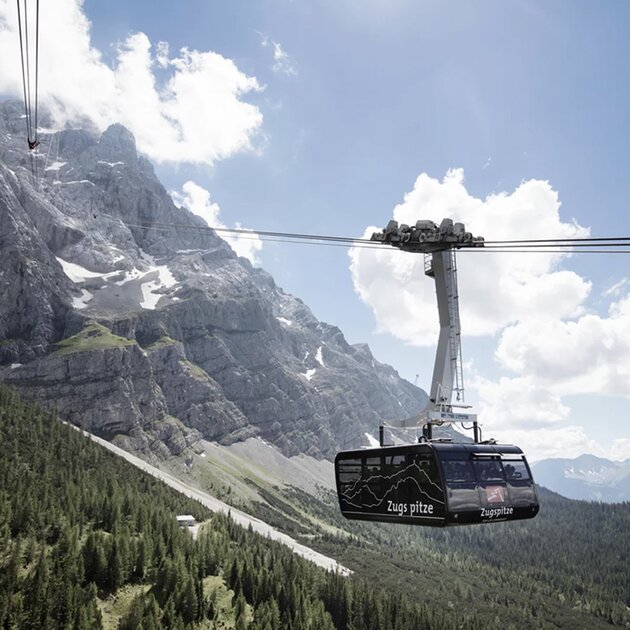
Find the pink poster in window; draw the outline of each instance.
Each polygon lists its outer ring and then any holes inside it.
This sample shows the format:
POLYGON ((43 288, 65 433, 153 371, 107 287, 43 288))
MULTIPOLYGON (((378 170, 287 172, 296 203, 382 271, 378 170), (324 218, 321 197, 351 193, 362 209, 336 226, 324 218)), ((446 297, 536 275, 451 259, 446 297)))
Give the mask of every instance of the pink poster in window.
POLYGON ((502 503, 506 501, 506 488, 502 486, 486 486, 486 498, 488 503, 502 503))

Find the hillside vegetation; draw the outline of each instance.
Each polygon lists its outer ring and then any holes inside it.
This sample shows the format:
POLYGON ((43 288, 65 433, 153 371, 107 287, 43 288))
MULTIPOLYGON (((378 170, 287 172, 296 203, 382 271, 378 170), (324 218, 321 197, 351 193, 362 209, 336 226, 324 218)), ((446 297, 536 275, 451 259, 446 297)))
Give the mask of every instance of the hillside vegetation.
POLYGON ((268 502, 252 506, 252 510, 318 550, 336 558, 352 570, 384 588, 406 595, 426 606, 437 606, 471 615, 484 628, 592 628, 630 627, 630 503, 608 504, 571 501, 539 487, 540 513, 534 520, 457 528, 435 529, 401 525, 384 525, 346 520, 340 515, 335 493, 323 490, 317 498, 295 489, 280 491, 259 490, 268 502))
POLYGON ((12 391, 0 385, 0 628, 40 630, 46 628, 96 629, 227 628, 266 630, 341 628, 347 630, 373 629, 414 630, 424 628, 480 627, 476 615, 421 605, 396 590, 386 590, 358 575, 349 579, 323 570, 293 554, 289 549, 236 525, 227 517, 209 513, 203 506, 183 496, 95 444, 78 431, 57 421, 52 415, 22 402, 12 391), (188 512, 201 521, 207 521, 196 540, 177 526, 175 515, 188 512))
POLYGON ((12 391, 0 386, 0 628, 38 629, 45 628, 206 628, 392 630, 432 628, 602 628, 630 626, 629 504, 609 505, 568 501, 541 490, 541 516, 529 522, 439 531, 410 527, 346 522, 338 513, 332 493, 322 493, 319 499, 296 490, 265 492, 264 516, 282 526, 299 521, 302 527, 292 532, 308 544, 336 558, 355 571, 351 579, 327 572, 294 555, 285 547, 235 525, 228 517, 209 513, 201 504, 182 496, 34 406, 25 405, 12 391), (175 514, 191 513, 204 524, 196 540, 176 525, 175 514))

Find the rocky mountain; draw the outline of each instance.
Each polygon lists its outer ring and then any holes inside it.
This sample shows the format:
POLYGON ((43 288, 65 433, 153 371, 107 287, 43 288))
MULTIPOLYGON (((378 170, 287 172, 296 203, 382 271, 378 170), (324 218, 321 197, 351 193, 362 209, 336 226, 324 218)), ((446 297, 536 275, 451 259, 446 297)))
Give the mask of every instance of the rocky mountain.
POLYGON ((573 459, 546 459, 532 465, 532 471, 537 483, 546 487, 568 498, 575 499, 614 502, 630 501, 630 460, 617 462, 587 454, 573 459))
POLYGON ((270 275, 241 258, 201 219, 173 202, 156 177, 151 164, 137 153, 133 136, 121 125, 110 126, 101 136, 78 128, 42 134, 37 154, 27 154, 20 105, 10 102, 0 104, 0 378, 37 402, 56 407, 61 416, 101 436, 137 450, 163 457, 193 446, 202 438, 228 444, 256 435, 278 446, 285 454, 306 453, 318 457, 331 456, 337 448, 368 444, 366 432, 374 434, 381 419, 408 417, 425 407, 427 394, 399 377, 393 368, 377 362, 366 345, 349 345, 338 328, 317 320, 303 302, 281 290, 270 275))

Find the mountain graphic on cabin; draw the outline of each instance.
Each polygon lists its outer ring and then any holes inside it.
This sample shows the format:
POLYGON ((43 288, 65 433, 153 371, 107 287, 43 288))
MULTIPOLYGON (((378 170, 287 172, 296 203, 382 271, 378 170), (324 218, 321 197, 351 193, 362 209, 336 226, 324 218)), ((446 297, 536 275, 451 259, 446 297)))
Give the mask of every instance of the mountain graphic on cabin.
POLYGON ((340 492, 341 499, 349 505, 359 508, 382 508, 388 499, 396 496, 397 502, 402 495, 413 501, 421 499, 444 505, 444 495, 441 487, 432 480, 427 473, 416 461, 404 468, 390 475, 374 474, 367 478, 360 477, 340 492), (373 502, 369 503, 360 499, 368 495, 373 496, 373 502))

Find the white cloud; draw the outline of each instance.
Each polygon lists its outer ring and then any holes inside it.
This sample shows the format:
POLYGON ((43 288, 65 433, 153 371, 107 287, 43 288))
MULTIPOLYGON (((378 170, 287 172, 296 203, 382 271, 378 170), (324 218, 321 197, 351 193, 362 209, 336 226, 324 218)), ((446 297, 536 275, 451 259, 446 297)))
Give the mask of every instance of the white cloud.
POLYGON ((170 62, 170 47, 168 43, 160 40, 156 46, 156 61, 157 65, 161 68, 167 68, 170 62))
MULTIPOLYGON (((206 221, 209 226, 215 228, 223 228, 227 226, 219 219, 220 209, 218 204, 211 201, 209 191, 191 181, 186 181, 182 187, 182 193, 171 191, 171 195, 175 203, 183 206, 206 221)), ((227 235, 219 234, 222 238, 228 242, 237 255, 245 257, 253 264, 258 264, 256 255, 262 248, 262 242, 260 238, 255 232, 248 230, 248 234, 227 235)), ((234 226, 238 229, 245 229, 238 223, 234 226)))
MULTIPOLYGON (((539 318, 507 327, 500 336, 495 355, 500 367, 517 376, 502 376, 496 382, 476 375, 468 382, 479 397, 479 416, 490 436, 511 441, 534 454, 537 459, 555 456, 572 457, 586 452, 614 459, 630 458, 630 438, 619 437, 607 450, 587 436, 583 429, 571 424, 572 410, 561 402, 564 396, 583 394, 602 396, 630 396, 630 295, 611 305, 607 318, 589 313, 571 321, 539 318)), ((630 424, 626 418, 619 418, 617 431, 622 435, 630 435, 630 424)), ((601 413, 607 413, 603 404, 601 413)))
POLYGON ((272 40, 267 36, 261 33, 261 45, 265 48, 272 48, 274 62, 272 69, 274 72, 291 76, 297 75, 297 69, 295 64, 291 57, 285 52, 280 43, 272 40))
POLYGON ((612 304, 607 317, 592 314, 588 314, 571 321, 538 318, 519 323, 506 329, 502 335, 495 355, 502 367, 518 374, 533 374, 540 385, 560 395, 586 393, 630 397, 630 295, 618 302, 612 304))
MULTIPOLYGON (((604 449, 597 441, 589 437, 581 426, 570 425, 554 429, 540 429, 532 430, 524 428, 493 432, 493 436, 497 437, 500 441, 503 436, 504 443, 512 443, 518 445, 524 452, 530 462, 551 458, 573 458, 586 453, 613 459, 613 451, 604 449)), ((626 452, 630 455, 630 451, 626 452)))
POLYGON ((512 429, 524 426, 531 428, 543 428, 560 424, 569 417, 570 409, 562 403, 560 396, 546 389, 540 387, 540 383, 530 375, 513 378, 503 377, 496 381, 490 380, 476 375, 472 380, 468 378, 468 385, 479 394, 479 413, 482 421, 492 429, 512 429))
MULTIPOLYGON (((458 269, 461 319, 464 333, 473 336, 494 334, 510 323, 532 317, 544 309, 550 317, 562 318, 576 314, 590 290, 590 283, 573 272, 558 269, 559 262, 568 255, 561 253, 540 254, 520 253, 462 253, 458 254, 458 269)), ((471 196, 464 186, 462 170, 450 170, 441 182, 424 174, 419 176, 412 191, 406 194, 403 202, 394 208, 393 216, 400 223, 414 224, 417 219, 431 219, 439 223, 444 216, 463 222, 474 234, 484 236, 488 241, 514 238, 568 238, 588 235, 588 230, 573 223, 564 223, 559 219, 559 199, 547 182, 534 180, 522 183, 514 192, 491 195, 483 200, 471 196)), ((437 337, 438 326, 433 281, 424 276, 423 256, 394 251, 353 248, 350 252, 353 283, 358 294, 373 310, 379 330, 389 332, 403 341, 417 345, 433 345, 437 337)), ((379 229, 375 227, 366 229, 366 236, 379 229)))
POLYGON ((618 460, 630 457, 630 439, 615 439, 610 448, 605 448, 596 440, 588 436, 585 430, 571 421, 571 409, 562 403, 561 396, 549 389, 533 375, 521 376, 513 378, 503 377, 496 381, 483 378, 473 371, 473 377, 467 381, 479 396, 478 412, 484 439, 495 438, 498 442, 515 444, 522 448, 530 461, 559 457, 572 458, 587 453, 618 460))
POLYGON ((622 461, 630 458, 630 438, 620 438, 613 441, 612 447, 610 451, 610 458, 614 460, 622 461))
POLYGON ((602 293, 603 297, 619 297, 628 286, 630 284, 630 280, 627 278, 623 278, 615 283, 602 293))
MULTIPOLYGON (((630 456, 630 439, 621 437, 607 450, 572 421, 572 409, 563 402, 563 397, 576 394, 630 397, 630 299, 624 279, 602 295, 617 299, 603 315, 587 311, 586 302, 592 283, 574 272, 561 268, 567 253, 458 253, 457 260, 463 336, 492 336, 499 377, 490 379, 467 369, 467 386, 477 394, 479 416, 487 436, 516 443, 536 457, 573 456, 586 452, 619 459, 630 456)), ((466 223, 466 228, 488 240, 585 237, 589 229, 560 220, 558 195, 546 181, 525 181, 512 192, 491 195, 484 199, 473 198, 464 187, 462 170, 451 170, 441 182, 423 173, 393 213, 399 223, 413 224, 418 219, 431 219, 439 223, 444 216, 466 223)), ((416 345, 433 345, 437 338, 438 323, 433 280, 424 277, 423 256, 392 251, 353 248, 350 253, 352 276, 356 292, 373 310, 379 330, 416 345)), ((619 427, 623 435, 630 435, 630 425, 619 427)), ((378 230, 370 227, 365 235, 378 230)))
MULTIPOLYGON (((113 122, 122 122, 135 134, 139 149, 158 162, 212 163, 240 151, 252 149, 252 139, 262 125, 262 115, 258 107, 240 100, 247 94, 261 89, 256 79, 241 72, 232 61, 216 53, 182 49, 171 59, 167 42, 158 42, 155 53, 145 33, 133 33, 119 46, 113 67, 106 65, 99 50, 91 46, 90 24, 83 12, 82 0, 57 0, 53 3, 42 3, 39 20, 47 27, 40 30, 40 103, 51 110, 56 126, 89 122, 101 131, 113 122), (159 81, 154 68, 160 68, 159 81)), ((0 72, 0 92, 22 96, 16 11, 15 5, 8 0, 0 0, 0 58, 3 62, 0 72)))
POLYGON ((209 191, 189 180, 183 184, 182 189, 183 194, 176 191, 171 191, 171 195, 175 203, 185 207, 192 212, 203 219, 211 227, 225 227, 219 219, 220 208, 218 204, 210 200, 210 195, 209 191))

